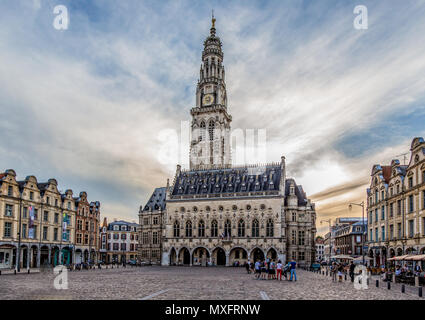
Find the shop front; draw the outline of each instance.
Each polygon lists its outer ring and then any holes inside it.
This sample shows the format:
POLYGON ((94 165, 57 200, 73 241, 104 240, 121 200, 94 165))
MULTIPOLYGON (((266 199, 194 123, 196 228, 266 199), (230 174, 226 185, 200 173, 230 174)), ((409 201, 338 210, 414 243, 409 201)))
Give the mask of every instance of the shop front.
POLYGON ((0 245, 0 269, 9 269, 14 267, 13 259, 15 246, 6 244, 7 245, 0 245))

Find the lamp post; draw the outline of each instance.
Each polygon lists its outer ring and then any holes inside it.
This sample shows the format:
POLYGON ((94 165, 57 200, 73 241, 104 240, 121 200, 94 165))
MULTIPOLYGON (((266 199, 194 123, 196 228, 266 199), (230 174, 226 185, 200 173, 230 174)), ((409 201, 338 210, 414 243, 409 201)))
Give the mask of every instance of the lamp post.
POLYGON ((331 265, 332 246, 332 236, 331 223, 331 219, 326 219, 328 220, 322 220, 321 219, 320 224, 322 224, 322 222, 328 222, 329 224, 330 235, 329 254, 329 265, 331 265))
POLYGON ((356 203, 350 203, 349 205, 349 209, 351 212, 353 204, 354 205, 363 207, 362 208, 362 244, 362 251, 363 265, 365 265, 365 260, 364 243, 365 226, 364 219, 364 201, 362 201, 362 202, 358 204, 356 203))

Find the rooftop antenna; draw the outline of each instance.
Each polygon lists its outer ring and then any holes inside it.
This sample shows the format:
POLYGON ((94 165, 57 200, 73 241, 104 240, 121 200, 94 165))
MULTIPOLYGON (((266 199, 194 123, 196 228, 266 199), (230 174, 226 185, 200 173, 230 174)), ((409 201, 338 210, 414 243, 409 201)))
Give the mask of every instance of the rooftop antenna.
POLYGON ((397 157, 403 156, 403 165, 406 165, 407 155, 409 154, 408 152, 406 153, 401 154, 394 156, 397 157))

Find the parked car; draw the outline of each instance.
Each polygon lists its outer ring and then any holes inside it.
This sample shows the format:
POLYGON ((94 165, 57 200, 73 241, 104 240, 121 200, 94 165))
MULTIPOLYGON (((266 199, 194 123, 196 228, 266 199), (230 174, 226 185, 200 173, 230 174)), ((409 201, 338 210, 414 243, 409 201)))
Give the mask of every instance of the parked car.
POLYGON ((133 260, 129 260, 127 263, 127 264, 131 265, 135 265, 133 266, 137 265, 137 260, 131 259, 133 260))

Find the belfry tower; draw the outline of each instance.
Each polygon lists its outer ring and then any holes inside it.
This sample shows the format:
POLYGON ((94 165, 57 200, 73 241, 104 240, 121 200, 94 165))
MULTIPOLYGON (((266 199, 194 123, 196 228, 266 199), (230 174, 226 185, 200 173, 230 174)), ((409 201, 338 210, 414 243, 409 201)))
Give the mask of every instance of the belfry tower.
POLYGON ((202 53, 202 61, 200 71, 200 76, 197 84, 196 97, 196 107, 191 109, 192 123, 191 122, 192 131, 190 149, 190 169, 209 169, 217 167, 225 167, 231 165, 231 156, 230 133, 232 117, 227 112, 227 97, 225 81, 225 72, 223 64, 223 59, 222 44, 219 37, 216 36, 215 24, 216 20, 213 15, 210 34, 204 42, 204 49, 202 53))

